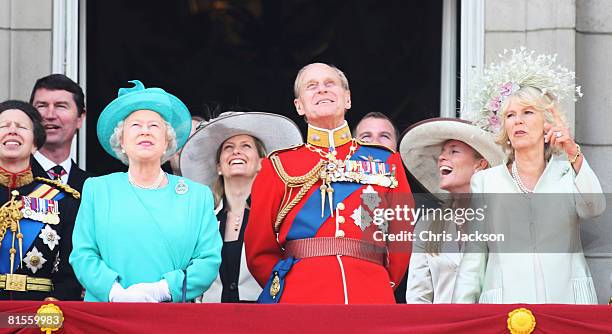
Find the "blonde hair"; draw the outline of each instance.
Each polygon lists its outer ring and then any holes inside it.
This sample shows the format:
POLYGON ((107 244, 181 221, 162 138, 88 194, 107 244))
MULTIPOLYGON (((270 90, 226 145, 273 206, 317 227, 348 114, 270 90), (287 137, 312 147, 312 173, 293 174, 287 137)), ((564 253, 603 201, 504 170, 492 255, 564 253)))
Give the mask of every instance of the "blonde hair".
MULTIPOLYGON (((500 130, 496 138, 496 143, 499 144, 507 155, 508 162, 511 162, 515 159, 514 154, 514 150, 509 142, 509 136, 505 129, 505 123, 507 111, 509 106, 512 101, 516 102, 524 107, 530 106, 539 112, 543 112, 544 122, 556 126, 556 121, 550 109, 555 108, 558 110, 558 103, 556 98, 550 93, 544 94, 538 89, 531 87, 523 87, 504 100, 499 110, 498 115, 501 121, 500 130)), ((545 143, 545 160, 549 160, 552 155, 561 153, 561 149, 556 147, 552 147, 545 143)), ((565 120, 564 114, 558 111, 559 115, 564 122, 565 120)))
MULTIPOLYGON (((223 175, 217 175, 212 185, 212 189, 214 200, 214 204, 216 208, 222 202, 224 195, 225 197, 224 177, 223 175)), ((264 145, 262 141, 258 138, 254 136, 249 135, 253 140, 258 153, 258 157, 262 158, 266 157, 266 150, 264 145)), ((220 164, 220 158, 223 146, 227 139, 218 147, 216 154, 216 165, 220 164)))
MULTIPOLYGON (((428 239, 425 243, 425 252, 433 256, 439 255, 441 251, 443 240, 428 239)), ((433 219, 429 227, 430 231, 435 235, 439 235, 444 232, 445 225, 445 221, 440 217, 440 219, 433 219)), ((466 143, 467 146, 471 148, 472 154, 475 161, 483 160, 487 163, 484 169, 490 168, 490 163, 475 149, 471 146, 466 143)), ((444 200, 441 207, 443 209, 452 208, 452 200, 449 195, 448 199, 444 200)), ((443 146, 449 141, 455 139, 450 139, 444 142, 443 146)))

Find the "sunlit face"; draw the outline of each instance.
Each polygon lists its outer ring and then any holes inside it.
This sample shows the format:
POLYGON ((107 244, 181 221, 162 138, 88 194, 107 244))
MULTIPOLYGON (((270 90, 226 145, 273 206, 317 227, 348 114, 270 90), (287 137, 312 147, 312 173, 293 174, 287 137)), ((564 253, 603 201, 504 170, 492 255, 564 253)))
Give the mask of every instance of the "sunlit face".
POLYGON ((384 145, 396 151, 397 145, 397 140, 394 128, 389 120, 378 118, 370 117, 362 120, 358 125, 356 129, 356 138, 365 142, 369 142, 384 145))
POLYGON ((45 147, 60 147, 64 145, 70 145, 77 130, 83 125, 84 114, 80 115, 72 93, 64 90, 50 90, 43 88, 36 90, 33 100, 33 104, 39 112, 41 114, 46 133, 46 138, 45 147))
POLYGON ((350 91, 344 89, 342 85, 341 80, 336 70, 324 64, 311 64, 302 73, 299 79, 299 97, 294 100, 295 107, 299 115, 305 115, 310 124, 316 125, 322 122, 326 122, 331 119, 344 119, 345 111, 351 108, 350 91))
POLYGON ((261 163, 262 159, 258 153, 254 138, 248 135, 237 135, 226 140, 221 147, 221 152, 217 169, 224 178, 237 177, 241 177, 254 178, 259 170, 261 169, 261 163))
POLYGON ((438 159, 438 166, 440 179, 439 183, 439 187, 444 190, 454 193, 470 193, 470 181, 473 174, 477 171, 483 168, 483 159, 476 158, 474 149, 470 146, 461 141, 455 140, 448 140, 443 146, 442 151, 438 159))
POLYGON ((128 157, 130 164, 134 161, 155 161, 160 162, 168 145, 168 141, 166 135, 166 125, 162 117, 156 112, 149 110, 138 110, 129 115, 124 122, 123 135, 121 145, 128 157))
POLYGON ((504 124, 504 128, 509 138, 512 147, 516 150, 533 147, 537 145, 543 145, 544 141, 544 126, 545 122, 544 113, 531 106, 524 106, 514 100, 510 100, 505 115, 504 124))
POLYGON ((10 109, 0 113, 0 161, 6 162, 9 161, 24 161, 30 159, 30 155, 36 151, 34 143, 33 123, 26 113, 20 110, 14 109, 10 109))

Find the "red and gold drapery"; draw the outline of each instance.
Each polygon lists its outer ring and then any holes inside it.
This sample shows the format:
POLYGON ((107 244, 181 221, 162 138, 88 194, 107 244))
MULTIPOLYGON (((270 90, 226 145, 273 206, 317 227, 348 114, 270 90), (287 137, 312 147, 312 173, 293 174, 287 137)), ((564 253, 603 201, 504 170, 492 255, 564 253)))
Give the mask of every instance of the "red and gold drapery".
MULTIPOLYGON (((612 333, 612 307, 604 306, 542 305, 330 305, 263 305, 241 304, 166 304, 55 302, 61 309, 65 318, 63 327, 55 333, 190 333, 194 332, 213 333, 374 333, 508 333, 508 313, 522 306, 532 312, 536 322, 534 333, 612 333)), ((0 314, 35 314, 39 307, 49 302, 13 302, 0 302, 0 314)), ((0 327, 0 333, 41 333, 39 328, 8 328, 4 322, 0 327)))

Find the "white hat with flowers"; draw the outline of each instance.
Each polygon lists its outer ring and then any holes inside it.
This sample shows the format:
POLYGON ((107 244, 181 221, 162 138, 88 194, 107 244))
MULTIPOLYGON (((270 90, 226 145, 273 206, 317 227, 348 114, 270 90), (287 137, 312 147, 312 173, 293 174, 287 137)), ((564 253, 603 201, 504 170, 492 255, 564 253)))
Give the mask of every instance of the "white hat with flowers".
POLYGON ((544 95, 548 95, 558 102, 564 99, 571 99, 575 101, 582 96, 581 87, 575 84, 575 73, 557 63, 557 54, 552 55, 536 54, 535 51, 529 51, 524 46, 519 49, 505 50, 499 57, 499 62, 493 62, 487 65, 482 74, 470 83, 468 97, 472 109, 463 111, 463 117, 484 129, 493 133, 498 133, 501 123, 498 113, 507 97, 524 87, 532 87, 538 89, 544 95))

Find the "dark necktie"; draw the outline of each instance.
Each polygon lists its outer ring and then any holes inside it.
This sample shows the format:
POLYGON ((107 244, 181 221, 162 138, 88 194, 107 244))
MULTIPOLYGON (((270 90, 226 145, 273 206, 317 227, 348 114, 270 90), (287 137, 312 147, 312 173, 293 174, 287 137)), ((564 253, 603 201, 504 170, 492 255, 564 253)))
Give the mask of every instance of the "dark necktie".
POLYGON ((64 168, 60 165, 56 165, 48 171, 49 175, 54 179, 52 180, 60 180, 61 182, 61 178, 62 176, 67 174, 64 168))

